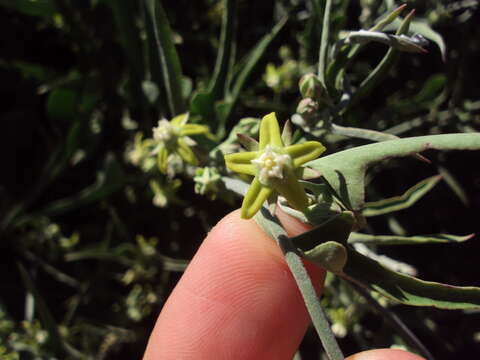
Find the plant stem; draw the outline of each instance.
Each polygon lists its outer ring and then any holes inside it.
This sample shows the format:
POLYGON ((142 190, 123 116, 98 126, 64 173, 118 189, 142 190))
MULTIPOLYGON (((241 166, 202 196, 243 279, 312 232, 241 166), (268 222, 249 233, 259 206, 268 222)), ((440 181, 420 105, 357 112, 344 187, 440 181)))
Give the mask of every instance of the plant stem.
POLYGON ((326 316, 320 304, 319 298, 312 283, 311 279, 303 264, 302 259, 288 237, 276 216, 272 216, 268 210, 264 207, 255 217, 255 219, 265 232, 276 240, 283 252, 288 266, 295 280, 304 300, 306 306, 318 335, 327 355, 330 360, 344 360, 343 354, 339 347, 326 316))

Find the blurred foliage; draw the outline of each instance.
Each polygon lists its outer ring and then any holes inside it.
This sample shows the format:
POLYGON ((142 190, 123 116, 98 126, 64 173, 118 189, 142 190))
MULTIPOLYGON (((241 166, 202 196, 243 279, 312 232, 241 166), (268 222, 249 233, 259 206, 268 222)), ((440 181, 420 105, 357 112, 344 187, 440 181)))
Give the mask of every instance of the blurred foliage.
MULTIPOLYGON (((290 117, 300 128, 292 138, 320 139, 330 153, 372 141, 374 136, 412 136, 480 130, 479 28, 480 12, 476 1, 406 1, 408 9, 417 9, 410 30, 429 38, 428 54, 395 53, 388 59, 392 63, 359 98, 349 102, 331 128, 322 98, 304 102, 296 85, 304 74, 317 71, 322 18, 321 1, 280 0, 259 2, 235 1, 152 1, 88 0, 77 2, 66 0, 0 0, 2 51, 0 61, 2 138, 0 142, 3 167, 0 188, 1 238, 0 357, 7 359, 87 359, 140 358, 157 313, 208 230, 239 202, 219 179, 226 173, 221 155, 239 149, 236 132, 257 136, 259 116, 274 110, 281 120, 290 117), (155 139, 152 130, 161 119, 170 119, 188 110, 190 114, 189 124, 208 127, 212 134, 193 134, 186 147, 193 148, 198 163, 183 161, 181 152, 171 172, 159 171, 157 157, 143 152, 145 141, 155 139), (176 75, 172 82, 165 79, 167 72, 176 75), (380 132, 366 134, 357 129, 380 132)), ((369 202, 400 194, 426 178, 441 173, 444 179, 412 209, 369 220, 369 233, 404 235, 437 233, 478 234, 480 206, 480 156, 476 153, 440 153, 428 151, 429 166, 412 157, 374 166, 367 175, 369 202)), ((330 67, 325 86, 331 101, 340 105, 349 89, 359 89, 385 55, 388 46, 372 42, 361 46, 351 61, 341 46, 346 30, 369 29, 398 5, 390 0, 333 1, 331 17, 329 57, 338 59, 338 68, 330 67)), ((331 279, 324 301, 346 354, 374 346, 410 346, 347 285, 331 279)), ((457 358, 480 352, 478 333, 479 312, 413 309, 386 303, 407 324, 438 359, 457 358)), ((478 285, 478 237, 461 244, 372 248, 387 257, 406 259, 405 267, 427 279, 459 285, 478 285)), ((301 349, 303 359, 317 359, 322 351, 309 332, 301 349)), ((396 31, 399 23, 393 22, 384 31, 396 31)))

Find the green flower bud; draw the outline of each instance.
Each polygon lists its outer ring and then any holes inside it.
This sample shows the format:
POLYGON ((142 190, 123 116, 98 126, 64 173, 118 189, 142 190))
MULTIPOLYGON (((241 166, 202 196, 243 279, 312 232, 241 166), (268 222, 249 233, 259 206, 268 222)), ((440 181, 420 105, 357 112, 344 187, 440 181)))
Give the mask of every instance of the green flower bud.
POLYGON ((310 73, 303 76, 302 77, 299 82, 299 89, 301 94, 303 98, 308 98, 319 99, 324 92, 323 86, 318 78, 314 73, 310 73))

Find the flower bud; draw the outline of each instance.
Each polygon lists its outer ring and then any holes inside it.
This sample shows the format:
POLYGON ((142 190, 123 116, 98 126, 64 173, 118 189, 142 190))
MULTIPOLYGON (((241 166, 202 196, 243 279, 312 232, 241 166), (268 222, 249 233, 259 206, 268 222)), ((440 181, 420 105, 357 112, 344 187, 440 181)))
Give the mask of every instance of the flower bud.
POLYGON ((324 91, 323 86, 318 78, 314 73, 310 73, 305 75, 300 79, 299 84, 299 89, 301 94, 303 98, 309 98, 318 99, 322 95, 324 91))
POLYGON ((303 98, 299 103, 297 107, 296 112, 300 115, 306 120, 312 119, 316 117, 319 108, 318 103, 311 98, 303 98))

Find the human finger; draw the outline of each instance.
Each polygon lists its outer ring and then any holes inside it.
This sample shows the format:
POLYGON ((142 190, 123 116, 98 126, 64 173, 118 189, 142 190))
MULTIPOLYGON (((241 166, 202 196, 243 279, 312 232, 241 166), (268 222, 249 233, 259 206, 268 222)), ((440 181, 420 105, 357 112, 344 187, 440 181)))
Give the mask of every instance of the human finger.
MULTIPOLYGON (((228 215, 216 225, 208 235, 164 306, 149 340, 144 360, 163 359, 291 359, 303 337, 310 320, 295 282, 276 243, 260 229, 254 220, 242 220, 238 211, 228 215)), ((284 214, 279 214, 290 237, 309 229, 307 225, 298 223, 284 214)), ((323 283, 324 271, 318 268, 309 270, 316 284, 323 283)))

